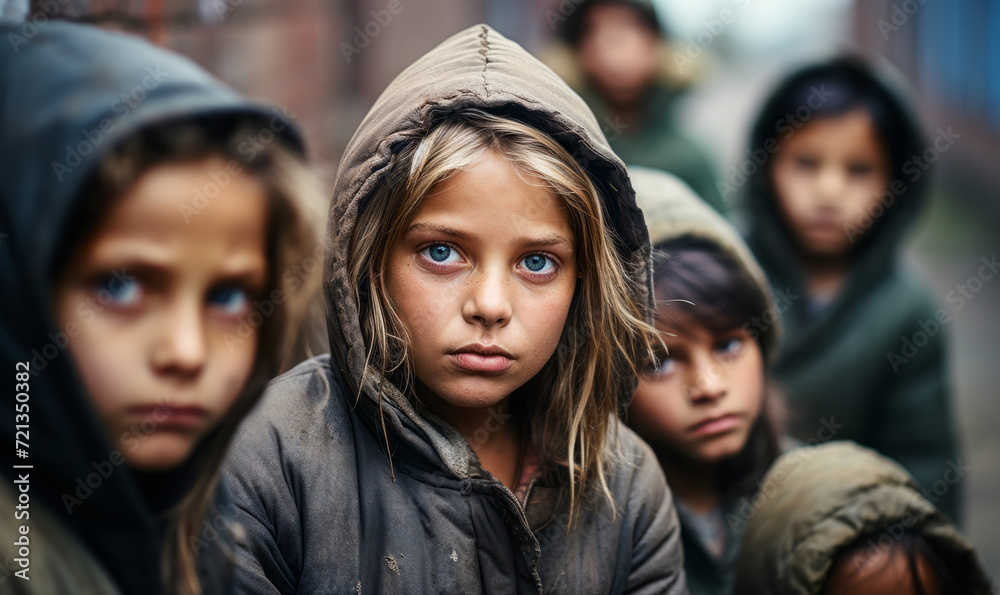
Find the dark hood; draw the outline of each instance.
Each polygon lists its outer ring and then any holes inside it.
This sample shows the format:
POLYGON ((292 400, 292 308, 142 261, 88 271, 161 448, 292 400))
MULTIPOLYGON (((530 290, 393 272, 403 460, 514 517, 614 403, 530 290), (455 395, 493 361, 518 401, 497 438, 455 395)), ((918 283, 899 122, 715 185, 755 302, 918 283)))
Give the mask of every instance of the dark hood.
POLYGON ((837 555, 862 537, 881 531, 897 533, 906 528, 923 536, 945 560, 959 585, 959 592, 977 595, 991 592, 989 582, 970 543, 945 516, 921 495, 921 488, 897 463, 853 442, 844 441, 792 450, 778 459, 762 482, 760 494, 753 499, 753 515, 746 526, 737 567, 736 595, 812 595, 820 593, 837 555))
MULTIPOLYGON (((884 146, 894 147, 889 183, 900 183, 906 189, 893 198, 891 206, 875 217, 865 234, 854 235, 852 270, 834 308, 841 310, 883 277, 896 261, 902 243, 921 211, 926 200, 929 172, 920 171, 916 179, 907 161, 927 148, 914 108, 906 98, 912 96, 903 80, 887 65, 869 63, 855 57, 839 57, 805 67, 786 78, 765 102, 752 128, 749 151, 762 151, 776 141, 780 144, 794 131, 786 120, 789 113, 796 113, 796 106, 816 105, 810 98, 818 88, 824 102, 808 119, 842 115, 850 110, 868 106, 843 100, 850 95, 848 89, 861 89, 878 98, 877 119, 891 123, 878 131, 884 146), (806 89, 800 97, 788 92, 791 87, 806 89)), ((804 281, 792 239, 780 216, 770 177, 770 166, 774 158, 768 155, 769 159, 749 176, 746 183, 746 203, 750 225, 749 244, 775 287, 791 287, 794 293, 804 288, 804 281)), ((808 300, 800 300, 791 307, 797 314, 785 318, 792 323, 804 313, 808 300)), ((794 345, 786 344, 786 349, 795 349, 794 345)))
MULTIPOLYGON (((158 593, 161 589, 159 564, 162 536, 158 513, 177 502, 190 479, 183 468, 166 477, 141 477, 120 466, 104 478, 97 467, 106 469, 112 448, 89 405, 71 358, 64 352, 65 336, 50 314, 53 269, 65 255, 59 252, 67 237, 79 235, 71 220, 82 199, 81 189, 101 157, 122 140, 142 128, 180 118, 205 117, 221 123, 230 118, 260 118, 264 123, 277 115, 270 110, 251 106, 192 62, 134 37, 54 20, 39 27, 35 37, 25 38, 20 26, 0 22, 0 37, 7 41, 0 50, 0 69, 6 82, 0 100, 0 272, 5 290, 0 295, 3 318, 0 340, 4 368, 12 375, 17 361, 30 362, 30 456, 13 464, 31 464, 31 506, 44 506, 88 547, 125 593, 158 593), (88 494, 69 514, 62 495, 75 498, 87 493, 86 481, 92 481, 88 494)), ((6 444, 15 443, 14 392, 5 389, 8 415, 0 416, 0 431, 6 444)), ((2 472, 9 480, 20 471, 7 464, 2 472)), ((287 141, 301 149, 297 133, 289 131, 287 141)))
MULTIPOLYGON (((385 182, 391 155, 408 143, 416 142, 445 117, 463 108, 475 108, 520 120, 553 136, 587 170, 598 189, 615 232, 620 256, 645 272, 633 285, 635 302, 652 306, 648 235, 623 163, 614 155, 589 108, 558 76, 519 46, 485 25, 477 25, 454 35, 405 69, 379 97, 346 148, 335 185, 328 227, 324 283, 330 343, 335 362, 355 395, 359 391, 368 347, 364 344, 353 289, 349 284, 346 266, 350 239, 361 208, 377 186, 385 182)), ((379 415, 408 446, 393 457, 414 453, 443 463, 459 476, 467 476, 474 454, 463 437, 453 430, 431 426, 414 411, 406 396, 389 383, 382 385, 386 395, 379 410, 378 388, 368 381, 360 407, 368 408, 367 418, 374 424, 379 415)), ((634 389, 634 383, 622 387, 620 398, 626 403, 634 389)))

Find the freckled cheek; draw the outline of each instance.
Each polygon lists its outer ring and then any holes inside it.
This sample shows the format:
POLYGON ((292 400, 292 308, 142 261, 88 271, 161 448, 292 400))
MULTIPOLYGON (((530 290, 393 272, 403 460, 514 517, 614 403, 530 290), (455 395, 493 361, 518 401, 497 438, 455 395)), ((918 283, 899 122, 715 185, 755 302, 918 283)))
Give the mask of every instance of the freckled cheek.
POLYGON ((399 287, 399 296, 392 300, 404 324, 411 333, 428 333, 432 336, 443 331, 447 325, 462 316, 460 297, 453 292, 427 283, 414 283, 399 287))
POLYGON ((559 293, 541 298, 530 298, 518 301, 514 314, 514 320, 520 319, 520 326, 524 329, 533 345, 537 347, 539 356, 547 360, 555 350, 561 337, 564 327, 568 322, 567 318, 572 294, 559 293))
POLYGON ((441 306, 445 302, 446 294, 439 285, 432 284, 429 279, 422 278, 412 263, 405 259, 396 257, 388 268, 385 287, 388 298, 407 327, 416 327, 420 325, 433 324, 436 318, 441 315, 441 306))

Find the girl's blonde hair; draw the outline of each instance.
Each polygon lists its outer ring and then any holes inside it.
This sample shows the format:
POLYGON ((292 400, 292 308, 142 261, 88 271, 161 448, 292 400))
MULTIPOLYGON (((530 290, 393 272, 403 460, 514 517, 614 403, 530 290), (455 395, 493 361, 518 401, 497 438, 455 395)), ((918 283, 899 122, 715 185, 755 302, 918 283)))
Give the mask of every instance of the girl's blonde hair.
MULTIPOLYGON (((267 119, 232 123, 188 120, 156 126, 136 133, 110 151, 98 165, 84 190, 87 197, 78 216, 76 228, 93 230, 116 199, 126 194, 146 172, 165 163, 194 161, 219 156, 228 162, 230 175, 252 175, 263 184, 268 198, 267 241, 268 282, 258 302, 267 304, 257 326, 251 317, 247 322, 258 331, 256 355, 250 378, 221 424, 199 442, 194 460, 194 478, 185 496, 170 510, 161 566, 164 593, 194 595, 217 590, 217 586, 200 584, 198 557, 205 542, 201 534, 203 520, 217 528, 215 516, 225 513, 215 509, 214 500, 219 482, 221 464, 238 425, 259 399, 267 382, 289 366, 288 356, 302 340, 306 315, 319 288, 322 263, 321 233, 323 220, 322 210, 325 200, 316 181, 299 156, 293 154, 283 142, 273 137, 271 143, 257 143, 252 157, 238 149, 268 126, 267 119)), ((234 564, 232 552, 227 550, 223 537, 217 537, 229 564, 234 564)), ((85 238, 78 237, 66 240, 70 246, 85 238)), ((72 253, 68 245, 61 253, 72 253)))
POLYGON ((564 203, 574 235, 578 269, 581 273, 557 349, 538 377, 538 397, 524 404, 534 446, 546 470, 567 469, 570 473, 570 522, 582 496, 597 487, 615 508, 605 470, 618 453, 613 437, 621 396, 652 360, 652 346, 659 336, 647 322, 648 305, 636 301, 628 285, 644 274, 619 255, 606 208, 586 170, 551 136, 520 121, 470 109, 456 113, 431 129, 425 137, 408 145, 393 158, 388 176, 362 209, 350 241, 347 270, 359 308, 360 323, 368 352, 364 376, 380 379, 390 376, 411 399, 415 399, 406 331, 382 282, 389 253, 425 196, 441 183, 493 153, 512 164, 527 183, 542 183, 564 203))

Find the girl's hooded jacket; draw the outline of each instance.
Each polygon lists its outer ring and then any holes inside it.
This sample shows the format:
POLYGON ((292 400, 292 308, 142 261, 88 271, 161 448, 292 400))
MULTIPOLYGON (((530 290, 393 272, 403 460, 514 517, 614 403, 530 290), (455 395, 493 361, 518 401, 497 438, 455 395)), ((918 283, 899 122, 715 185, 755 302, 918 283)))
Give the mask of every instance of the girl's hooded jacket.
MULTIPOLYGON (((522 506, 510 490, 484 470, 466 440, 450 426, 417 414, 406 396, 386 381, 382 399, 370 381, 359 393, 366 355, 353 291, 346 270, 349 241, 360 209, 385 177, 392 152, 422 136, 443 117, 469 106, 520 119, 550 134, 584 165, 599 187, 617 234, 621 256, 641 265, 645 272, 632 289, 640 303, 651 304, 648 237, 623 164, 613 155, 587 107, 553 72, 489 27, 480 25, 454 35, 402 72, 376 102, 347 147, 335 185, 329 224, 324 277, 332 355, 312 358, 273 382, 260 406, 245 423, 230 456, 227 472, 248 538, 238 553, 238 579, 246 593, 440 592, 463 593, 559 592, 564 593, 686 593, 677 516, 661 470, 648 446, 622 425, 615 432, 628 463, 610 470, 610 487, 618 507, 616 518, 603 498, 595 497, 575 515, 573 528, 567 532, 566 485, 535 477, 522 506), (392 466, 384 444, 389 440, 392 466)), ((630 397, 635 383, 621 387, 622 400, 630 397)))
MULTIPOLYGON (((670 174, 652 169, 629 165, 629 171, 638 204, 643 211, 653 247, 682 238, 691 238, 710 242, 720 248, 741 268, 744 275, 753 281, 771 304, 772 295, 765 276, 741 237, 727 221, 699 198, 688 186, 670 174)), ((682 507, 678 507, 688 586, 692 595, 728 595, 732 589, 736 564, 744 523, 739 515, 739 508, 751 494, 723 494, 722 503, 730 532, 726 535, 725 550, 718 560, 710 554, 693 528, 694 520, 682 507)), ((762 332, 751 327, 746 330, 752 335, 758 332, 764 362, 773 362, 780 332, 779 325, 772 325, 762 332)), ((660 296, 660 300, 669 300, 672 296, 660 296)))
MULTIPOLYGON (((749 244, 776 293, 775 310, 758 322, 764 328, 780 314, 785 336, 772 372, 788 396, 790 434, 803 441, 854 440, 898 461, 928 490, 941 480, 950 484, 944 496, 928 492, 928 498, 945 513, 960 522, 961 483, 951 479, 950 464, 961 464, 952 418, 946 347, 947 322, 959 306, 950 301, 947 308, 939 308, 923 279, 902 260, 902 244, 925 203, 929 174, 904 163, 890 184, 905 191, 872 207, 870 228, 862 235, 861 226, 845 229, 854 246, 854 261, 837 297, 818 310, 809 297, 804 273, 764 168, 748 180, 749 244)), ((770 146, 787 128, 774 129, 763 114, 754 127, 750 147, 770 146)), ((886 75, 876 81, 908 115, 908 104, 886 75)), ((924 150, 914 116, 906 115, 914 155, 924 150)), ((836 93, 831 87, 820 92, 836 93)))
POLYGON ((922 496, 921 488, 906 471, 889 459, 849 441, 838 441, 822 445, 805 447, 789 451, 777 460, 762 482, 762 489, 753 502, 752 515, 746 527, 737 569, 735 595, 817 595, 822 592, 831 568, 840 553, 870 535, 864 555, 866 560, 880 560, 884 551, 906 531, 918 534, 928 541, 947 566, 958 586, 957 592, 970 595, 986 595, 994 592, 971 544, 944 515, 922 496))
MULTIPOLYGON (((0 573, 0 591, 47 593, 159 593, 162 589, 160 566, 164 533, 163 514, 183 497, 193 478, 188 464, 171 473, 137 475, 122 464, 121 452, 113 448, 91 407, 75 365, 66 350, 68 338, 82 332, 75 324, 60 329, 52 315, 53 273, 65 254, 67 239, 85 234, 74 218, 84 199, 83 186, 101 159, 113 146, 142 128, 179 119, 210 117, 218 123, 235 117, 287 123, 269 110, 252 106, 188 60, 135 37, 53 20, 38 27, 30 38, 19 24, 0 23, 0 67, 5 83, 0 94, 0 270, 2 280, 0 346, 8 383, 3 389, 5 414, 0 415, 0 435, 12 451, 18 438, 25 456, 10 457, 2 469, 5 485, 0 490, 0 554, 6 565, 0 573), (16 543, 27 527, 29 581, 11 575, 23 567, 16 543), (26 382, 14 374, 28 368, 26 382)), ((227 592, 221 580, 232 586, 232 567, 225 559, 222 539, 208 540, 198 555, 203 582, 209 592, 227 592)), ((302 145, 290 125, 280 135, 298 148, 302 145)))

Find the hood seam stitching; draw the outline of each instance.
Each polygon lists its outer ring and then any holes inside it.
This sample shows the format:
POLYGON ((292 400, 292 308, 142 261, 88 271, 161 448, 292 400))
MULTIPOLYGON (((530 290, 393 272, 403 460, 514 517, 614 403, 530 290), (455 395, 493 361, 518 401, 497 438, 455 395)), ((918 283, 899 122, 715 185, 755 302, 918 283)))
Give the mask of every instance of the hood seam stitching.
POLYGON ((480 36, 480 48, 478 53, 483 57, 483 64, 482 75, 484 90, 487 98, 490 96, 486 74, 486 70, 489 63, 489 58, 487 54, 490 50, 490 43, 488 37, 488 33, 489 29, 485 26, 482 26, 480 36))

